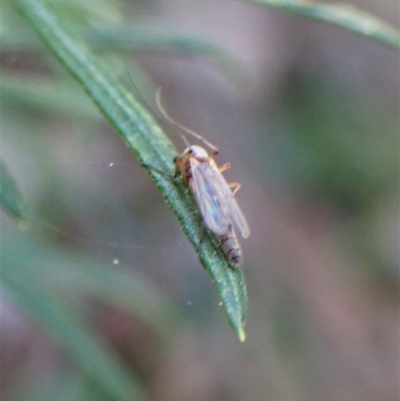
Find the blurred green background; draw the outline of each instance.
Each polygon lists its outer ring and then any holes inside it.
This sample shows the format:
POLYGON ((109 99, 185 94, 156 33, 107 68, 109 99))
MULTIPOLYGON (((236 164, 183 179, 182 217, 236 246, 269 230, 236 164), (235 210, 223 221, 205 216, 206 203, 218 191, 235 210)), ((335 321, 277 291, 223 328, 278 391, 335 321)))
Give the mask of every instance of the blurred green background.
MULTIPOLYGON (((148 103, 154 104, 155 87, 162 86, 165 106, 174 118, 203 135, 220 149, 218 163, 232 162, 226 178, 243 183, 237 197, 253 232, 242 244, 249 302, 246 342, 240 343, 227 323, 210 280, 169 208, 142 168, 82 90, 44 46, 9 2, 2 1, 2 26, 0 31, 1 161, 20 193, 21 220, 0 212, 1 268, 1 399, 6 401, 129 400, 219 401, 234 400, 341 400, 399 400, 399 59, 396 51, 367 38, 279 11, 240 2, 57 0, 50 2, 58 14, 67 20, 105 63, 112 75, 134 91, 129 76, 148 103)), ((398 26, 398 2, 389 0, 379 2, 357 0, 350 3, 398 26)), ((171 139, 181 151, 184 145, 177 134, 169 129, 171 139)))

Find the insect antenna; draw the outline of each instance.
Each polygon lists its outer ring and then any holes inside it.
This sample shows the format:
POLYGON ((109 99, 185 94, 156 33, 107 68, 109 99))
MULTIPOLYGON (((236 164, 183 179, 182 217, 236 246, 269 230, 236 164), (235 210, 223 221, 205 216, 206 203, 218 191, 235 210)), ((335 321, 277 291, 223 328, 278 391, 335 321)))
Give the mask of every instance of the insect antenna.
POLYGON ((190 144, 187 139, 184 135, 180 133, 180 135, 183 141, 188 148, 190 145, 190 144))
POLYGON ((153 108, 150 104, 145 98, 137 86, 134 82, 129 72, 127 72, 131 86, 132 86, 133 91, 143 105, 155 116, 157 120, 165 121, 166 120, 164 116, 159 112, 153 108))
MULTIPOLYGON (((220 153, 219 152, 218 148, 205 139, 200 135, 192 130, 184 126, 176 121, 171 117, 167 113, 161 102, 161 87, 159 87, 156 92, 156 103, 158 108, 164 119, 168 121, 172 125, 184 132, 185 132, 191 135, 202 142, 216 153, 220 153)), ((181 136, 185 143, 189 146, 187 139, 181 134, 181 136)))
MULTIPOLYGON (((132 78, 128 71, 128 76, 134 92, 139 99, 143 104, 158 120, 165 121, 169 123, 176 128, 191 135, 197 139, 201 141, 207 146, 215 152, 215 154, 219 153, 219 149, 205 139, 200 135, 179 123, 169 116, 161 102, 161 87, 158 88, 156 92, 156 104, 159 110, 154 110, 152 106, 148 103, 138 88, 133 81, 132 78)), ((178 131, 183 141, 187 147, 191 146, 187 139, 182 133, 178 131)))

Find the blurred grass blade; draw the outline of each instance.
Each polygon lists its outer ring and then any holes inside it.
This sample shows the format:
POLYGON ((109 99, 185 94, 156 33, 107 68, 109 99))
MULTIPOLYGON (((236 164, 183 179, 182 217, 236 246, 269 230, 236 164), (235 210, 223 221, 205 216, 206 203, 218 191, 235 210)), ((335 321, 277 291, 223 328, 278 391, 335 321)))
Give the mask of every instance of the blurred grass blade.
POLYGON ((20 222, 24 222, 27 218, 27 209, 23 199, 14 181, 6 167, 1 161, 0 164, 0 205, 3 210, 13 217, 20 221, 20 222))
POLYGON ((147 25, 114 27, 99 30, 89 29, 84 29, 83 36, 93 48, 100 50, 131 51, 154 52, 158 54, 168 54, 189 57, 196 57, 197 60, 205 60, 210 62, 230 77, 236 82, 244 86, 250 84, 247 79, 246 71, 237 58, 223 47, 199 35, 192 35, 176 31, 158 24, 149 24, 147 25))
MULTIPOLYGON (((173 158, 177 153, 171 143, 151 116, 134 96, 118 83, 114 81, 101 63, 94 56, 80 39, 76 38, 70 29, 43 3, 38 0, 13 0, 13 2, 32 25, 53 53, 67 69, 81 84, 92 99, 118 132, 123 140, 142 165, 151 167, 144 167, 161 192, 165 200, 179 220, 186 235, 197 251, 198 245, 200 221, 194 201, 182 183, 178 183, 157 172, 158 169, 168 173, 173 171, 173 158)), ((247 310, 247 298, 245 284, 242 272, 238 270, 232 273, 226 256, 220 248, 215 236, 207 235, 202 244, 201 261, 211 275, 217 289, 230 322, 240 338, 244 340, 244 327, 247 310)))
MULTIPOLYGON (((147 24, 149 25, 108 27, 100 29, 88 28, 82 29, 82 37, 95 51, 131 52, 151 52, 198 58, 211 62, 239 83, 246 78, 246 74, 238 59, 221 46, 201 36, 181 33, 170 29, 161 27, 160 24, 147 24)), ((20 29, 0 32, 0 53, 9 52, 22 52, 43 51, 43 44, 26 29, 20 29)))
POLYGON ((15 77, 5 74, 0 74, 0 95, 3 100, 3 106, 5 103, 4 99, 7 99, 8 104, 14 102, 20 106, 28 106, 30 109, 44 111, 54 114, 69 114, 74 116, 88 119, 98 121, 101 115, 91 102, 88 101, 86 97, 76 91, 76 85, 71 86, 71 82, 57 83, 52 79, 21 79, 21 77, 15 77))
POLYGON ((49 292, 39 281, 29 280, 17 269, 8 268, 2 270, 2 283, 4 287, 20 307, 44 327, 63 347, 68 354, 82 369, 96 380, 97 386, 101 387, 114 399, 121 401, 144 400, 143 391, 132 375, 128 375, 119 363, 115 355, 97 337, 95 333, 88 328, 60 302, 60 297, 49 292))
MULTIPOLYGON (((105 304, 111 305, 132 315, 135 319, 139 319, 162 335, 167 335, 179 326, 180 312, 178 308, 145 280, 134 271, 129 271, 121 267, 81 255, 77 252, 71 253, 43 241, 33 241, 18 231, 12 235, 9 229, 2 237, 2 262, 4 271, 11 268, 33 282, 40 280, 43 286, 57 293, 69 294, 73 297, 77 293, 87 296, 94 297, 105 304)), ((31 226, 33 232, 35 227, 31 226)))
POLYGON ((319 22, 328 23, 363 36, 371 38, 397 50, 400 50, 400 32, 394 27, 388 23, 349 4, 343 3, 339 3, 297 0, 245 0, 246 2, 258 4, 310 18, 319 22))
MULTIPOLYGON (((81 401, 93 399, 93 391, 88 380, 77 373, 73 374, 67 369, 62 369, 54 371, 45 377, 41 378, 40 383, 32 384, 32 372, 30 364, 20 367, 15 382, 19 384, 11 389, 2 399, 12 401, 81 401), (91 397, 87 394, 90 388, 92 392, 91 397)), ((96 393, 96 401, 103 401, 105 398, 100 398, 96 393)))

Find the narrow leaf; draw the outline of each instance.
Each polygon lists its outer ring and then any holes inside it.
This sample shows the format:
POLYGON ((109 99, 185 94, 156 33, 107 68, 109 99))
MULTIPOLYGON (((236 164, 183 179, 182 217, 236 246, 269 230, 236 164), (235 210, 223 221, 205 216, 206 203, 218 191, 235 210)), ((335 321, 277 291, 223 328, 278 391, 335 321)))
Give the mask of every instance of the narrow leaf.
POLYGON ((343 3, 324 2, 304 0, 245 0, 246 2, 258 4, 269 7, 286 11, 312 19, 324 23, 328 23, 366 37, 373 39, 397 50, 400 50, 400 32, 394 27, 388 23, 349 4, 343 3))
POLYGON ((15 269, 2 269, 2 282, 4 287, 21 309, 26 312, 45 328, 63 347, 72 359, 77 363, 90 375, 96 380, 97 384, 110 394, 114 399, 122 401, 143 400, 143 391, 132 375, 128 375, 123 369, 115 356, 90 329, 62 304, 57 296, 49 291, 37 281, 28 280, 15 269))
POLYGON ((45 287, 57 293, 75 294, 79 293, 88 296, 94 297, 99 301, 130 313, 135 319, 139 318, 153 329, 162 334, 167 334, 176 328, 181 317, 178 308, 149 283, 134 271, 123 269, 123 267, 105 263, 92 257, 88 258, 78 252, 68 252, 44 241, 32 240, 19 232, 12 234, 8 231, 2 234, 2 248, 1 259, 3 272, 10 268, 17 274, 24 275, 27 281, 40 282, 45 287))
MULTIPOLYGON (((178 32, 156 24, 141 25, 139 26, 127 26, 109 27, 100 29, 88 28, 82 29, 82 37, 89 44, 91 48, 97 51, 129 52, 136 51, 161 53, 180 56, 201 58, 213 63, 223 71, 239 81, 245 78, 245 72, 237 59, 224 48, 201 36, 178 32)), ((38 39, 25 29, 0 32, 0 52, 42 51, 44 48, 38 39)))
MULTIPOLYGON (((169 175, 173 170, 173 158, 177 153, 171 143, 151 116, 134 96, 110 76, 106 69, 81 40, 77 38, 61 19, 57 17, 51 9, 39 0, 13 0, 14 3, 31 24, 52 52, 66 68, 81 84, 95 103, 117 131, 127 146, 135 155, 157 186, 166 201, 179 220, 186 235, 197 251, 198 247, 200 220, 193 198, 183 184, 167 178, 156 170, 162 170, 169 175)), ((232 271, 226 256, 220 248, 215 236, 207 235, 202 245, 201 260, 213 279, 230 322, 240 338, 244 340, 244 329, 247 307, 247 298, 243 274, 239 269, 232 271)))
POLYGON ((4 164, 0 162, 0 207, 6 212, 15 218, 22 222, 27 218, 26 211, 27 209, 22 197, 13 179, 4 164))
POLYGON ((54 79, 23 79, 5 74, 0 74, 0 95, 3 99, 7 99, 7 103, 15 102, 20 106, 27 106, 36 110, 44 110, 49 113, 58 113, 67 114, 98 121, 101 115, 91 102, 81 93, 77 93, 75 85, 71 87, 70 82, 60 83, 55 84, 54 79))

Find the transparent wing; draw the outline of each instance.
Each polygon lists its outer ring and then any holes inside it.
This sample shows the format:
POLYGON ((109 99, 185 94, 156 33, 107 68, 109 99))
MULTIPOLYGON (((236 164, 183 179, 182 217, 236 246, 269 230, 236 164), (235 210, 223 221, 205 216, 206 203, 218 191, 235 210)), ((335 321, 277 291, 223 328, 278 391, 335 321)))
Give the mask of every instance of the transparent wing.
POLYGON ((227 212, 229 217, 228 225, 232 222, 237 226, 243 238, 247 238, 250 234, 250 229, 246 219, 243 214, 224 177, 213 160, 211 159, 207 168, 207 177, 211 177, 212 183, 215 187, 215 191, 218 192, 218 197, 224 201, 220 201, 224 206, 224 216, 227 212))
POLYGON ((242 237, 247 238, 250 234, 250 229, 246 219, 243 214, 236 200, 227 184, 225 182, 227 189, 228 187, 229 193, 229 201, 228 203, 230 211, 230 215, 232 220, 238 228, 241 233, 242 237))
POLYGON ((198 206, 204 222, 207 228, 217 235, 222 235, 226 233, 231 222, 231 216, 229 204, 230 199, 227 195, 226 188, 231 195, 231 192, 224 178, 218 169, 215 163, 212 159, 206 162, 200 162, 194 158, 190 158, 192 177, 190 184, 192 189, 198 206))

